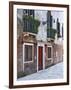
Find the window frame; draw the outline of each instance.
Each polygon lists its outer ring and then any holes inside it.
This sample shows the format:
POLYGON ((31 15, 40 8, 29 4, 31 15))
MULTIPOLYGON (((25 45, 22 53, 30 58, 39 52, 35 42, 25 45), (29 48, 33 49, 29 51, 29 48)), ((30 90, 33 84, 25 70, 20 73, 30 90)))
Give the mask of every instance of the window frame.
POLYGON ((52 46, 51 46, 47 46, 47 60, 52 60, 53 59, 52 57, 53 49, 52 51, 52 46), (50 47, 51 49, 51 58, 48 57, 48 48, 50 47))
POLYGON ((23 46, 23 62, 25 63, 29 63, 33 62, 34 58, 34 44, 32 43, 24 43, 23 46), (24 57, 25 53, 25 48, 26 44, 28 46, 32 46, 32 60, 30 61, 25 61, 25 55, 24 57))

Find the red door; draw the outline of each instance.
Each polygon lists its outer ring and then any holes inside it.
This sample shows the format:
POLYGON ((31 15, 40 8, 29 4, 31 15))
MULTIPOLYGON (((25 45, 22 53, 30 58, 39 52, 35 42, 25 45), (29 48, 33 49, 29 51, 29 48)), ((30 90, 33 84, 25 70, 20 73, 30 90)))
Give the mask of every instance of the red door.
POLYGON ((42 46, 38 46, 38 70, 42 70, 43 68, 43 47, 42 46))

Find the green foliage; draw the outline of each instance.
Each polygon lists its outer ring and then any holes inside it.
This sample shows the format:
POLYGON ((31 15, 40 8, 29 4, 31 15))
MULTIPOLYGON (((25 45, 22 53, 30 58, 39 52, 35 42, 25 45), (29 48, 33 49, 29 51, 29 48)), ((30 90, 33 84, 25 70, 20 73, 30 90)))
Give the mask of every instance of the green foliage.
POLYGON ((56 29, 49 28, 51 29, 47 29, 47 38, 50 38, 55 39, 55 34, 57 33, 56 29))
POLYGON ((26 32, 37 33, 38 31, 38 26, 40 25, 40 21, 39 21, 35 19, 31 16, 24 16, 23 19, 25 21, 24 25, 26 22, 28 26, 28 28, 24 28, 25 33, 26 32))
POLYGON ((27 74, 23 72, 19 72, 17 78, 23 77, 27 75, 27 74))

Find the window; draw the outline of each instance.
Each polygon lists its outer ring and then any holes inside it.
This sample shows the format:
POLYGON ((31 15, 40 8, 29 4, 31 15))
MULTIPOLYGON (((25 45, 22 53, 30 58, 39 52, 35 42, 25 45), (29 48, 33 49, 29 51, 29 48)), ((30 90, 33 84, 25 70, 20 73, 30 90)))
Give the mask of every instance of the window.
MULTIPOLYGON (((23 31, 30 32, 34 31, 33 30, 33 26, 32 19, 30 22, 29 18, 28 20, 23 20, 24 24, 24 26, 23 31)), ((34 10, 24 9, 23 12, 24 17, 26 14, 28 18, 29 15, 30 17, 31 15, 33 19, 34 17, 34 10)))
POLYGON ((50 28, 52 28, 52 16, 50 16, 50 28))
POLYGON ((28 44, 24 45, 24 62, 28 62, 33 60, 34 49, 33 45, 29 45, 28 44))
POLYGON ((51 55, 51 47, 48 47, 48 58, 52 58, 51 55))
POLYGON ((58 17, 57 20, 57 29, 58 39, 61 35, 60 34, 60 23, 58 17))

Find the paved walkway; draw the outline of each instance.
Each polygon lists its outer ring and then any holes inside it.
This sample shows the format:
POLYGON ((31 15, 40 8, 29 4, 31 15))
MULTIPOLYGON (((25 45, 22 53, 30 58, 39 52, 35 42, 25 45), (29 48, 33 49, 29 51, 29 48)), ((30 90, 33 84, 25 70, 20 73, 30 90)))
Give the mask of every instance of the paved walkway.
POLYGON ((63 63, 61 63, 63 62, 59 63, 55 65, 48 68, 49 69, 42 70, 36 73, 23 77, 18 79, 19 81, 22 80, 39 80, 52 79, 58 79, 56 78, 61 79, 63 78, 63 63))

